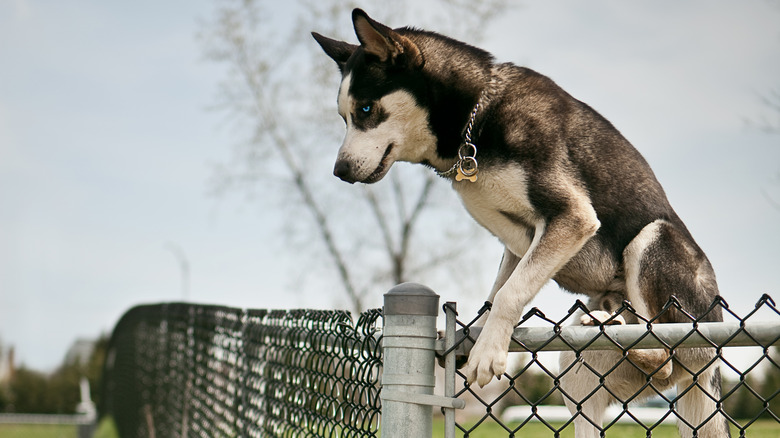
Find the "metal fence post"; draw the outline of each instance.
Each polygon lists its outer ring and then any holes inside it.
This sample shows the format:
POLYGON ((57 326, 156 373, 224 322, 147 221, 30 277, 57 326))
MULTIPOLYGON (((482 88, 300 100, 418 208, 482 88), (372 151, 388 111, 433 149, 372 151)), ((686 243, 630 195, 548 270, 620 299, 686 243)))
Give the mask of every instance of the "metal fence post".
POLYGON ((439 296, 426 286, 413 283, 404 283, 393 288, 384 295, 384 322, 382 342, 384 358, 381 396, 382 400, 381 437, 428 438, 432 436, 432 403, 435 382, 434 367, 435 361, 436 319, 438 312, 439 296))
MULTIPOLYGON (((447 302, 444 307, 445 313, 445 347, 448 351, 453 348, 455 344, 457 316, 457 302, 447 302)), ((456 393, 456 355, 452 352, 446 355, 445 360, 445 397, 454 397, 456 393)), ((455 409, 444 409, 445 421, 445 431, 444 429, 445 438, 455 438, 455 409)))

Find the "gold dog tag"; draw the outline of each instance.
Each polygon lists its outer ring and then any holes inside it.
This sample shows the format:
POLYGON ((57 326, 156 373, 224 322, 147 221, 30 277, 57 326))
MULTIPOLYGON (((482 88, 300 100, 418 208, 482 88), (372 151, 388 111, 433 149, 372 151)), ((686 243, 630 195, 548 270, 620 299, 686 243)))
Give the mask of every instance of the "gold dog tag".
POLYGON ((472 173, 474 174, 469 175, 465 175, 460 167, 458 167, 455 179, 457 181, 467 180, 471 182, 476 182, 477 180, 477 172, 472 173))

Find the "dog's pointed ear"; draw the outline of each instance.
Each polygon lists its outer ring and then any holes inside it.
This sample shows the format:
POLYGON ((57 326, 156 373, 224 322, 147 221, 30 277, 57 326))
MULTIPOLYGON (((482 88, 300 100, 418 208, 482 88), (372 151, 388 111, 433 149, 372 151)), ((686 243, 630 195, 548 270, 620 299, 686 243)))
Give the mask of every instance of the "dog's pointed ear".
POLYGON ((373 20, 362 9, 354 9, 352 14, 355 31, 362 46, 367 54, 375 56, 382 62, 390 63, 394 65, 405 65, 409 67, 421 67, 423 63, 423 57, 418 47, 415 43, 384 25, 373 20))
POLYGON ((340 70, 343 72, 347 61, 358 47, 357 45, 353 45, 345 42, 332 39, 315 32, 311 32, 313 37, 322 48, 326 54, 336 62, 340 70))

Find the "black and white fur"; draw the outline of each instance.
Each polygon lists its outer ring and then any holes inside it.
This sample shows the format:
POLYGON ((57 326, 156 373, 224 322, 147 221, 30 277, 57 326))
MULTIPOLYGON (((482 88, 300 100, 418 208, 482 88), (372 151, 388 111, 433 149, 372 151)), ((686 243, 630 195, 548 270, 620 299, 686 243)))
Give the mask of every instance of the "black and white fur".
MULTIPOLYGON (((526 306, 550 278, 568 291, 588 295, 597 319, 606 319, 614 308, 604 303, 628 300, 642 317, 655 316, 673 293, 688 312, 709 321, 722 320, 719 310, 703 315, 719 290, 709 261, 669 203, 647 162, 607 120, 539 73, 510 64, 497 64, 489 53, 432 32, 405 28, 391 30, 356 8, 352 15, 359 46, 313 34, 320 46, 337 64, 343 75, 338 97, 338 109, 348 128, 334 168, 335 175, 348 182, 373 183, 382 179, 396 160, 423 164, 443 173, 452 168, 472 110, 481 103, 474 121, 474 141, 477 145, 478 181, 451 181, 469 213, 505 245, 505 252, 489 299, 493 304, 464 370, 469 382, 483 385, 505 372, 510 337, 526 306)), ((622 400, 631 397, 649 377, 658 391, 677 384, 687 385, 694 379, 686 369, 698 371, 715 356, 710 349, 679 349, 671 361, 667 350, 630 350, 629 360, 607 376, 605 386, 622 400)), ((712 364, 696 378, 697 386, 680 400, 678 413, 704 437, 728 436, 725 420, 718 414, 711 418, 716 399, 721 397, 718 366, 712 364)), ((575 423, 577 437, 596 436, 605 407, 616 399, 603 388, 585 401, 575 423)), ((600 383, 589 367, 576 367, 561 379, 562 388, 576 400, 584 400, 600 383)), ((583 357, 593 369, 606 371, 619 361, 621 355, 585 352, 583 357)), ((668 311, 659 322, 684 322, 678 312, 668 311)), ((574 360, 573 353, 561 355, 562 367, 574 360)), ((682 435, 692 437, 693 431, 681 421, 682 435)), ((575 404, 568 400, 570 411, 576 412, 575 404)))

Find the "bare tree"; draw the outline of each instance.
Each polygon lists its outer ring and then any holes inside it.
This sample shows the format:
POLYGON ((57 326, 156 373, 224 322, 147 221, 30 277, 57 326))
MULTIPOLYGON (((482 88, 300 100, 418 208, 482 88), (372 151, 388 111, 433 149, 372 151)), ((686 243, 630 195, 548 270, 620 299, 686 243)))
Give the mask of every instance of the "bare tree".
MULTIPOLYGON (((219 107, 227 112, 239 131, 250 133, 245 141, 235 147, 233 161, 219 166, 215 171, 214 188, 217 194, 238 191, 250 191, 262 184, 263 203, 275 202, 292 219, 283 225, 289 232, 283 234, 289 244, 303 243, 311 253, 309 241, 316 241, 324 251, 353 310, 362 311, 366 293, 377 288, 377 282, 400 283, 462 261, 473 254, 463 250, 476 235, 473 225, 460 208, 453 208, 453 198, 431 170, 420 167, 395 166, 385 182, 372 186, 347 186, 332 177, 331 166, 344 129, 335 111, 335 96, 339 81, 337 70, 309 36, 312 30, 344 40, 352 40, 349 12, 355 5, 334 0, 299 0, 282 4, 249 0, 219 0, 214 19, 204 24, 200 36, 209 59, 226 67, 226 77, 220 85, 219 107)), ((429 27, 473 42, 480 37, 486 24, 505 9, 505 0, 443 0, 435 4, 410 0, 378 4, 371 14, 387 22, 429 27)))

